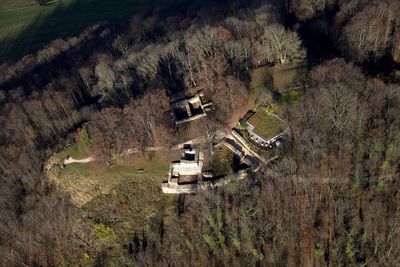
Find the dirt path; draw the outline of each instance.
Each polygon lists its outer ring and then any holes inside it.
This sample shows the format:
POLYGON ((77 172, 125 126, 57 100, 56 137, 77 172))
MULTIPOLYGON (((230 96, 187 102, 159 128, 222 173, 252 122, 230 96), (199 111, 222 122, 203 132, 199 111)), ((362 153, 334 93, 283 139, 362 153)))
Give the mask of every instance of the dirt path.
MULTIPOLYGON (((203 137, 199 137, 194 139, 193 139, 180 144, 178 144, 169 149, 174 150, 179 150, 183 148, 185 146, 183 145, 192 144, 199 144, 205 141, 203 137)), ((144 152, 153 152, 165 150, 168 150, 168 147, 161 146, 157 146, 155 147, 148 147, 144 149, 144 152)), ((124 156, 125 156, 141 152, 143 152, 143 150, 142 149, 132 148, 124 151, 119 155, 124 156)))
MULTIPOLYGON (((83 159, 75 159, 71 157, 65 159, 63 163, 64 165, 75 164, 73 163, 80 164, 88 164, 88 163, 96 161, 96 159, 92 157, 88 157, 83 159)), ((185 144, 198 144, 204 141, 204 138, 200 137, 188 141, 184 143, 176 145, 170 149, 173 150, 178 150, 182 149, 185 144)), ((124 151, 119 155, 124 156, 125 156, 137 153, 144 151, 136 148, 134 149, 128 149, 124 151)), ((165 150, 167 149, 166 147, 158 146, 156 147, 149 147, 145 148, 144 152, 153 152, 165 150)), ((50 165, 45 168, 50 170, 53 165, 54 164, 50 164, 50 165)))
POLYGON ((68 158, 64 160, 64 165, 67 165, 75 163, 82 164, 86 164, 94 161, 96 160, 92 157, 90 157, 83 159, 75 159, 71 157, 68 158))

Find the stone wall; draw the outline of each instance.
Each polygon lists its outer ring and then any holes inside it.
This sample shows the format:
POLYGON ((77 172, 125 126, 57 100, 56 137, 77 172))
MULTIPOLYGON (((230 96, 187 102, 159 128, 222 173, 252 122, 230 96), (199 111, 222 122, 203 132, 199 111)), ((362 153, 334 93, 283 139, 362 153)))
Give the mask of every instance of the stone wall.
POLYGON ((163 183, 161 187, 163 192, 169 194, 193 194, 197 193, 201 190, 209 190, 217 187, 224 186, 230 182, 242 180, 248 177, 249 173, 247 170, 242 170, 237 173, 225 176, 216 180, 212 181, 204 181, 196 184, 184 185, 179 185, 169 186, 168 183, 163 183))

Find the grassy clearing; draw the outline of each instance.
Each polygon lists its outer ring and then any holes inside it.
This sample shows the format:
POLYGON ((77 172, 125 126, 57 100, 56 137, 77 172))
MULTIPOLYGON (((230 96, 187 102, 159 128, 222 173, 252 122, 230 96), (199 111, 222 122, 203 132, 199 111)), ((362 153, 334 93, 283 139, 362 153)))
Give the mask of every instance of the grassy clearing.
POLYGON ((62 163, 68 156, 70 156, 76 159, 82 159, 90 156, 88 148, 84 145, 80 143, 76 143, 72 145, 67 147, 63 150, 58 153, 56 153, 54 157, 55 159, 58 163, 62 163))
POLYGON ((307 66, 303 63, 299 63, 295 64, 278 65, 270 67, 267 66, 254 69, 250 72, 250 90, 257 95, 261 92, 265 90, 276 90, 278 91, 285 90, 293 86, 297 79, 301 73, 307 71, 307 66))
POLYGON ((107 225, 111 225, 119 237, 126 239, 122 242, 127 242, 132 237, 129 233, 138 233, 150 231, 152 225, 152 221, 159 216, 159 211, 168 206, 172 206, 173 196, 164 194, 160 190, 161 181, 159 176, 148 175, 134 176, 127 177, 111 190, 109 194, 100 195, 94 198, 82 208, 94 222, 100 222, 107 225))
POLYGON ((250 103, 254 103, 254 106, 258 102, 262 102, 269 99, 265 99, 266 95, 263 95, 264 92, 268 91, 277 91, 281 92, 281 99, 280 103, 286 103, 291 104, 295 102, 301 95, 301 91, 297 90, 291 90, 289 93, 284 91, 297 86, 301 76, 307 71, 306 65, 302 63, 298 64, 294 64, 282 65, 271 67, 264 67, 253 69, 250 73, 250 103))
MULTIPOLYGON (((162 193, 160 188, 161 182, 165 180, 168 172, 169 162, 159 156, 150 158, 148 155, 142 158, 133 158, 124 162, 129 166, 117 166, 105 172, 99 172, 97 179, 102 179, 102 177, 111 177, 119 182, 114 184, 107 194, 99 194, 85 204, 82 209, 94 223, 101 223, 112 227, 116 234, 119 238, 121 243, 126 243, 130 241, 133 233, 141 234, 149 231, 157 224, 163 210, 172 208, 174 204, 174 197, 162 193), (137 173, 137 168, 144 168, 144 173, 137 173)), ((108 179, 108 183, 113 182, 108 179)))
MULTIPOLYGON (((99 196, 108 194, 116 187, 130 179, 134 181, 158 181, 154 183, 158 190, 162 181, 166 179, 166 175, 169 167, 169 161, 162 156, 154 155, 146 155, 142 157, 129 156, 118 160, 116 165, 109 167, 100 162, 94 162, 87 164, 71 164, 62 169, 55 167, 49 174, 49 178, 59 185, 61 189, 69 193, 75 206, 82 206, 99 196), (138 169, 143 169, 144 171, 139 173, 138 169)), ((79 159, 79 158, 89 155, 80 147, 84 146, 76 144, 67 148, 59 153, 55 155, 56 161, 61 162, 69 155, 79 159)))
POLYGON ((272 68, 270 67, 259 67, 261 68, 254 69, 250 71, 250 82, 249 86, 250 90, 248 105, 248 107, 246 107, 246 111, 253 108, 259 104, 269 100, 266 93, 269 90, 273 91, 273 87, 272 68))
POLYGON ((225 146, 221 146, 215 149, 214 154, 211 160, 211 165, 215 176, 219 176, 231 174, 234 172, 233 164, 234 160, 234 153, 229 149, 225 146))
POLYGON ((300 73, 306 71, 308 67, 304 64, 300 63, 297 64, 291 64, 275 66, 273 69, 273 78, 274 86, 275 90, 280 91, 288 89, 292 87, 297 78, 300 73))
POLYGON ((283 123, 281 119, 274 115, 265 111, 266 110, 260 110, 247 121, 255 127, 254 132, 255 133, 260 136, 266 139, 267 140, 272 138, 278 135, 282 132, 283 128, 283 123))
POLYGON ((273 69, 274 84, 274 88, 279 91, 284 90, 288 88, 292 85, 297 73, 297 65, 293 64, 294 65, 290 64, 286 65, 276 66, 273 69))
POLYGON ((266 89, 273 89, 271 88, 267 88, 269 85, 269 81, 273 80, 272 79, 271 72, 271 67, 259 67, 261 68, 253 69, 250 73, 250 79, 251 77, 250 84, 250 90, 256 94, 256 95, 266 89))
POLYGON ((291 105, 298 101, 303 95, 304 94, 302 90, 298 89, 299 90, 295 90, 285 91, 280 93, 279 102, 281 104, 286 104, 291 105))
POLYGON ((83 177, 87 177, 91 178, 96 177, 99 179, 103 179, 108 180, 112 179, 116 181, 132 176, 142 178, 140 177, 154 176, 161 177, 165 178, 168 171, 168 166, 163 162, 157 159, 152 159, 145 164, 146 168, 145 168, 143 173, 138 173, 138 170, 143 168, 144 164, 128 164, 124 161, 120 161, 120 163, 114 166, 107 167, 95 162, 88 164, 72 164, 68 165, 65 169, 59 171, 60 176, 65 176, 70 178, 75 177, 79 179, 83 177))
MULTIPOLYGON (((99 244, 106 244, 110 249, 110 253, 119 254, 124 250, 122 245, 132 241, 134 235, 139 237, 148 232, 154 232, 155 228, 159 226, 164 214, 173 214, 176 197, 169 195, 163 194, 160 187, 162 181, 166 180, 171 153, 158 153, 160 154, 132 155, 121 158, 115 166, 108 167, 99 162, 93 162, 85 165, 77 164, 68 165, 65 169, 55 169, 49 176, 54 175, 49 179, 54 179, 59 186, 71 195, 73 203, 79 207, 83 217, 87 218, 92 225, 92 231, 99 244), (137 172, 142 168, 145 172, 137 172)), ((59 153, 63 155, 75 153, 80 153, 76 145, 59 153)), ((91 252, 85 258, 90 259, 91 252)))
POLYGON ((44 5, 40 6, 31 0, 2 0, 0 4, 0 60, 14 59, 25 54, 36 50, 48 43, 52 40, 60 37, 76 35, 81 30, 89 25, 101 20, 115 19, 125 17, 133 13, 136 8, 142 6, 150 4, 164 3, 167 1, 153 0, 115 0, 111 1, 105 0, 59 0, 47 1, 44 5))

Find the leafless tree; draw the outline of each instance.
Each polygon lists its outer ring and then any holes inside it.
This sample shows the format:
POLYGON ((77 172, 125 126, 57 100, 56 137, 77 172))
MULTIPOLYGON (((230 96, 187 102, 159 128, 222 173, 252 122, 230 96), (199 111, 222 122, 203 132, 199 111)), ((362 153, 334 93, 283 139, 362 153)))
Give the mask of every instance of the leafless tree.
POLYGON ((393 39, 393 43, 392 54, 393 60, 397 62, 400 62, 400 29, 398 28, 396 28, 396 33, 393 39))
MULTIPOLYGON (((400 9, 399 4, 394 3, 390 3, 384 1, 379 4, 380 5, 370 4, 353 16, 344 29, 343 38, 343 52, 358 62, 362 62, 373 59, 378 59, 387 53, 388 48, 391 46, 392 34, 394 28, 396 24, 397 17, 395 15, 400 9)), ((396 45, 393 42, 394 48, 391 50, 395 50, 396 45)))
POLYGON ((289 30, 288 31, 281 25, 277 24, 273 24, 266 27, 264 33, 262 37, 262 43, 264 47, 263 54, 268 61, 273 63, 284 64, 290 62, 295 62, 303 60, 305 56, 305 50, 302 46, 302 43, 297 33, 289 30))
POLYGON ((225 54, 227 55, 228 59, 230 62, 234 67, 239 69, 243 67, 248 67, 251 61, 252 55, 252 46, 250 42, 247 38, 243 38, 245 39, 235 40, 231 40, 225 43, 224 46, 225 54))
POLYGON ((95 73, 98 79, 97 83, 95 87, 95 92, 100 96, 102 100, 106 100, 107 99, 113 94, 114 90, 114 84, 116 80, 116 76, 114 71, 107 61, 108 61, 108 57, 101 57, 99 58, 99 62, 97 65, 95 69, 95 73))
POLYGON ((129 49, 129 41, 128 41, 126 36, 120 35, 116 37, 112 45, 114 49, 120 52, 121 54, 126 55, 129 49))
POLYGON ((295 13, 299 20, 307 20, 312 18, 319 12, 323 11, 326 7, 328 4, 332 4, 334 2, 330 0, 293 0, 295 1, 291 1, 291 5, 290 6, 291 10, 295 13))
POLYGON ((168 144, 168 140, 164 138, 169 131, 168 127, 169 125, 169 100, 164 91, 159 90, 155 90, 151 92, 147 92, 140 100, 132 100, 129 105, 124 108, 124 115, 128 123, 127 125, 131 138, 136 139, 136 145, 142 148, 153 145, 163 145, 168 144))
POLYGON ((234 111, 238 108, 246 104, 249 95, 248 91, 242 82, 238 78, 231 76, 227 76, 226 78, 218 83, 212 96, 213 102, 216 106, 217 116, 221 122, 229 122, 229 119, 234 111))
POLYGON ((140 52, 140 56, 138 57, 137 58, 136 64, 136 68, 138 72, 143 78, 148 79, 154 79, 158 73, 160 60, 160 48, 161 47, 150 44, 147 47, 140 52))

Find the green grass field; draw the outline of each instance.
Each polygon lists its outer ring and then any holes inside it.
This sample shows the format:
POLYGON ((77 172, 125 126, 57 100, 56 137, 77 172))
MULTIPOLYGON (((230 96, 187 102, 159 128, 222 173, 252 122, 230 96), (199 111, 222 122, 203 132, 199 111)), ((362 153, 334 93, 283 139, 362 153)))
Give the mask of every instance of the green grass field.
POLYGON ((152 4, 173 2, 173 0, 164 1, 158 0, 52 0, 46 1, 44 5, 40 6, 36 4, 33 0, 0 0, 0 63, 5 60, 16 59, 27 53, 32 52, 42 47, 47 44, 52 40, 60 37, 77 35, 82 29, 98 21, 122 18, 131 15, 137 7, 152 4))

